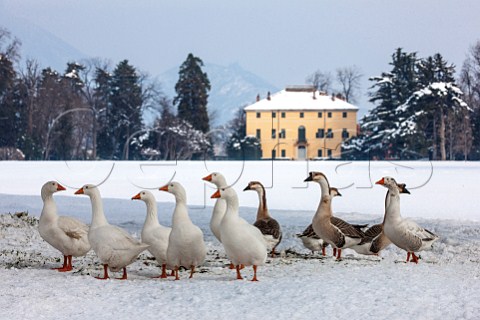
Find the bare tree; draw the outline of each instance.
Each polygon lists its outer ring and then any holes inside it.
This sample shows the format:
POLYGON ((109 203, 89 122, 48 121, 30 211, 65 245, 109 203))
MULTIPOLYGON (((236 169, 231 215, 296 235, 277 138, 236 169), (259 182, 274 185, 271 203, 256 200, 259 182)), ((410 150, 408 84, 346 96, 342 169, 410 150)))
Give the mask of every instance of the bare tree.
POLYGON ((16 62, 18 62, 19 56, 20 58, 19 51, 19 47, 21 46, 21 42, 18 38, 14 37, 12 37, 11 33, 7 29, 0 27, 0 52, 1 52, 0 56, 4 55, 10 60, 16 62))
POLYGON ((348 67, 338 68, 336 71, 336 81, 340 84, 341 88, 341 93, 345 98, 346 102, 355 102, 360 89, 360 81, 363 75, 359 67, 354 65, 348 67))
POLYGON ((312 84, 318 91, 322 91, 326 93, 327 93, 331 90, 332 78, 332 77, 330 72, 323 72, 319 70, 318 70, 314 72, 314 73, 307 77, 306 81, 308 84, 312 84))

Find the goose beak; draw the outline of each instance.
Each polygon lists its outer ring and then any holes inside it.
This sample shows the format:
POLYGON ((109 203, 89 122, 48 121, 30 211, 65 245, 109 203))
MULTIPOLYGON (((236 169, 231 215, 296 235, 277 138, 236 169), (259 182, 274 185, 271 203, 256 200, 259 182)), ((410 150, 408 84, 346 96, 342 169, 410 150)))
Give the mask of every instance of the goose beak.
POLYGON ((132 197, 131 200, 140 200, 141 199, 140 194, 139 192, 138 194, 132 197))
POLYGON ((341 193, 337 191, 337 196, 343 197, 342 196, 342 194, 341 193))
POLYGON ((84 194, 84 192, 83 187, 79 189, 73 194, 77 195, 84 194))
POLYGON ((168 192, 168 185, 166 185, 160 188, 159 189, 160 191, 164 191, 168 192))
POLYGON ((220 192, 218 189, 211 197, 212 199, 216 198, 220 198, 220 192))
POLYGON ((409 190, 405 187, 403 188, 401 193, 411 194, 409 190))
POLYGON ((308 182, 313 181, 313 180, 311 175, 307 177, 304 181, 304 182, 308 182))
POLYGON ((208 182, 212 181, 212 174, 211 174, 203 178, 201 179, 205 181, 210 181, 208 182))
POLYGON ((59 184, 57 184, 57 191, 61 191, 66 190, 66 188, 59 184))
POLYGON ((242 190, 244 191, 251 190, 249 185, 248 185, 242 190))
POLYGON ((381 179, 374 184, 384 185, 384 178, 381 179))

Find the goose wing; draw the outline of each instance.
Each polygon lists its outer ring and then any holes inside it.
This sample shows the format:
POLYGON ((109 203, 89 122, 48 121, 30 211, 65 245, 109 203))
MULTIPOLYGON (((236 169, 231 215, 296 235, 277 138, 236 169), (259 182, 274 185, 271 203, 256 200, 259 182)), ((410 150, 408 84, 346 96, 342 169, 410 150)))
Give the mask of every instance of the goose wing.
POLYGON ((275 239, 279 239, 281 236, 281 231, 280 226, 276 220, 272 218, 268 218, 270 219, 263 219, 257 220, 254 224, 254 226, 258 228, 264 235, 272 235, 275 239))
POLYGON ((297 234, 298 237, 307 237, 315 239, 320 239, 316 233, 315 233, 313 229, 313 225, 311 224, 301 233, 297 234))
POLYGON ((85 237, 88 235, 88 231, 89 229, 87 225, 80 221, 72 217, 70 217, 62 216, 58 218, 58 226, 68 237, 76 239, 82 239, 80 238, 85 237))
POLYGON ((337 217, 332 216, 331 221, 332 225, 339 229, 344 235, 353 238, 364 238, 365 234, 360 230, 356 228, 352 225, 337 217))

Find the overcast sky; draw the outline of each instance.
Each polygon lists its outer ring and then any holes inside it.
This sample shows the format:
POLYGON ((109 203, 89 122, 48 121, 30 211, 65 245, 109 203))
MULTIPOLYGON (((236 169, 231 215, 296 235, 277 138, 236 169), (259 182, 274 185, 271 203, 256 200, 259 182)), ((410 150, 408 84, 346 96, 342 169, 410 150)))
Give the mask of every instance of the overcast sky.
POLYGON ((459 69, 470 46, 480 39, 480 0, 445 1, 441 0, 377 1, 345 0, 320 1, 247 0, 239 1, 217 0, 146 1, 104 0, 0 0, 0 9, 28 20, 49 31, 90 56, 109 58, 115 63, 126 58, 134 65, 152 75, 157 75, 173 67, 179 67, 190 51, 205 62, 225 65, 236 63, 280 88, 290 84, 303 84, 307 76, 316 70, 333 71, 338 67, 358 65, 365 76, 363 88, 365 94, 368 77, 390 69, 391 55, 398 46, 408 51, 417 51, 420 58, 439 52, 450 62, 455 63, 459 69))

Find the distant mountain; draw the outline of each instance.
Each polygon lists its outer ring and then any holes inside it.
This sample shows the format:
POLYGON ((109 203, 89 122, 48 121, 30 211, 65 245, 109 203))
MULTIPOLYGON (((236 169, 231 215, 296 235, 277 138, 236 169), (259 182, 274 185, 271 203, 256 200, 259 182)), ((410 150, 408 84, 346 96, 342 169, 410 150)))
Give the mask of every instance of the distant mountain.
MULTIPOLYGON (((231 120, 238 109, 255 101, 257 94, 265 97, 268 91, 273 93, 280 90, 258 76, 244 69, 239 64, 232 64, 228 66, 223 66, 207 63, 203 68, 211 83, 211 90, 209 94, 208 106, 209 112, 212 116, 211 126, 221 125, 231 120)), ((82 60, 90 57, 74 47, 51 33, 33 24, 27 20, 17 17, 6 11, 0 9, 0 26, 10 31, 12 35, 21 40, 22 44, 20 48, 22 61, 32 58, 39 62, 41 68, 50 67, 61 73, 65 71, 68 62, 82 60)), ((157 76, 161 82, 166 95, 172 99, 176 95, 174 88, 178 78, 179 65, 157 76)), ((151 124, 157 113, 150 111, 146 111, 143 118, 147 124, 151 124)))
MULTIPOLYGON (((206 63, 202 69, 206 72, 211 84, 211 90, 209 94, 208 105, 208 110, 213 116, 211 125, 215 126, 223 124, 231 120, 238 109, 254 102, 258 93, 261 97, 265 97, 268 91, 273 92, 279 91, 277 88, 258 76, 244 69, 239 64, 232 64, 228 66, 222 66, 210 63, 206 63)), ((169 97, 173 98, 176 94, 174 88, 178 80, 178 76, 179 66, 169 70, 159 76, 164 91, 169 97)))
POLYGON ((66 71, 67 62, 76 61, 87 58, 88 56, 51 33, 33 24, 27 20, 13 16, 7 12, 0 11, 0 26, 11 32, 13 36, 18 38, 21 42, 20 53, 23 62, 29 59, 34 59, 40 64, 41 68, 49 67, 60 72, 66 71))

